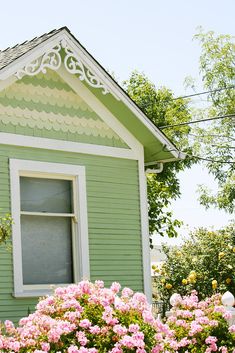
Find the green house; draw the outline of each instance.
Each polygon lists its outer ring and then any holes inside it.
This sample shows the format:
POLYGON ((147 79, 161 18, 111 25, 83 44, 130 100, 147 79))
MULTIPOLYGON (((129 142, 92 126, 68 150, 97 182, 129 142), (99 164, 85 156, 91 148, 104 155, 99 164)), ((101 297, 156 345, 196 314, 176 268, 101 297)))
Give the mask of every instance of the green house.
POLYGON ((15 321, 33 311, 38 298, 51 292, 53 287, 77 282, 83 279, 103 279, 107 285, 116 280, 136 291, 144 291, 151 300, 151 288, 145 167, 171 161, 180 157, 175 147, 148 119, 122 89, 66 28, 64 27, 0 52, 0 214, 10 212, 14 221, 12 235, 12 252, 0 246, 0 320, 10 319, 15 321))

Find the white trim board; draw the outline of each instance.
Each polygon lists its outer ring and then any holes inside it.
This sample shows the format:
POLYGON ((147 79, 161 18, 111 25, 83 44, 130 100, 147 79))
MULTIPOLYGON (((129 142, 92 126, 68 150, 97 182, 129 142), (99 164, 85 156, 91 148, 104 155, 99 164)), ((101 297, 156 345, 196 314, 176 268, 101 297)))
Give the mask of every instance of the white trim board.
POLYGON ((91 144, 80 143, 67 141, 50 139, 46 138, 26 136, 17 134, 7 133, 0 132, 0 144, 34 148, 45 149, 67 152, 80 153, 84 154, 97 155, 109 157, 130 159, 138 160, 138 154, 133 151, 129 149, 91 144))
POLYGON ((140 206, 141 225, 142 247, 142 262, 143 274, 144 288, 144 292, 147 297, 149 303, 152 303, 152 293, 151 272, 150 255, 149 232, 148 213, 147 190, 147 183, 144 165, 144 156, 143 151, 140 157, 139 156, 138 164, 139 184, 140 206))
POLYGON ((20 209, 20 176, 31 175, 32 172, 35 176, 47 178, 49 176, 52 178, 73 179, 75 204, 75 217, 80 220, 78 223, 73 224, 74 231, 73 240, 73 244, 75 283, 84 278, 90 278, 90 272, 89 250, 88 233, 87 207, 86 188, 86 183, 85 166, 71 165, 56 163, 39 162, 28 160, 24 160, 10 159, 10 174, 11 196, 11 211, 14 222, 12 226, 13 258, 14 282, 14 297, 29 297, 41 295, 45 295, 50 289, 49 285, 23 285, 22 259, 21 238, 20 209))

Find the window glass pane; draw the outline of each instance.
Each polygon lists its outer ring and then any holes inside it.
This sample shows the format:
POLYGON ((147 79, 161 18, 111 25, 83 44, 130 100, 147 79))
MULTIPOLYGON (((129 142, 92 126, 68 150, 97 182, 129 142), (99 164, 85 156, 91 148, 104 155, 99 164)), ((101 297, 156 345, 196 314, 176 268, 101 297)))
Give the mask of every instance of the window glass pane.
POLYGON ((21 211, 41 212, 54 213, 73 213, 72 204, 72 181, 67 180, 47 179, 42 178, 20 177, 20 187, 21 207, 21 211))
POLYGON ((21 217, 22 254, 23 276, 23 284, 48 284, 73 283, 72 256, 71 222, 71 219, 63 217, 27 216, 23 215, 21 217))

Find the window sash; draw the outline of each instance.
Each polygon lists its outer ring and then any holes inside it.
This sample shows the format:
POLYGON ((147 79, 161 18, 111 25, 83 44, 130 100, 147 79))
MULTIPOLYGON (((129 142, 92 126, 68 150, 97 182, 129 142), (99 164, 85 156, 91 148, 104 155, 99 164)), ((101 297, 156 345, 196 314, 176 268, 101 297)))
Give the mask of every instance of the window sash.
POLYGON ((62 283, 74 283, 74 278, 73 245, 72 228, 71 219, 68 217, 45 217, 42 222, 38 216, 24 215, 21 218, 22 252, 23 285, 47 284, 50 285, 54 284, 59 285, 62 283))
POLYGON ((57 210, 62 209, 74 210, 74 184, 73 180, 41 178, 35 175, 30 177, 20 175, 20 185, 21 207, 25 210, 20 212, 21 216, 22 248, 22 265, 23 285, 28 285, 74 283, 74 271, 73 250, 73 228, 71 222, 73 216, 74 219, 74 213, 62 213, 54 212, 53 208, 57 210), (45 253, 45 247, 40 240, 45 239, 46 232, 44 226, 47 222, 49 238, 47 238, 48 246, 52 246, 50 252, 53 259, 45 253), (44 218, 42 225, 35 227, 38 222, 38 217, 44 218), (27 211, 30 207, 35 210, 39 209, 43 209, 46 211, 27 211), (55 246, 50 243, 52 238, 54 238, 55 246), (56 250, 59 252, 58 256, 52 252, 56 250), (55 225, 60 223, 59 228, 55 229, 55 225), (48 271, 45 270, 45 262, 48 266, 48 271), (63 270, 61 261, 64 260, 64 268, 63 270), (39 250, 42 250, 39 260, 39 250), (71 218, 69 223, 65 220, 71 218), (64 251, 60 248, 62 243, 64 251), (59 233, 62 228, 63 234, 59 233), (40 238, 35 237, 36 233, 40 238), (49 220, 53 218, 53 223, 49 220), (33 230, 28 230, 30 226, 33 230), (24 237, 28 237, 26 242, 24 237), (44 219, 47 217, 48 222, 44 219), (60 281, 59 278, 65 279, 60 281), (59 244, 57 242, 60 237, 59 244))
POLYGON ((42 178, 35 175, 29 177, 20 175, 20 189, 21 207, 21 211, 32 212, 53 213, 74 213, 73 180, 57 179, 52 177, 48 178, 42 178))
POLYGON ((87 206, 86 185, 86 180, 85 167, 77 165, 42 162, 27 160, 10 159, 10 178, 12 215, 14 222, 12 229, 13 253, 14 290, 13 296, 18 297, 37 297, 51 293, 51 285, 23 285, 22 262, 21 227, 20 218, 21 218, 20 201, 20 177, 22 176, 42 178, 70 180, 73 182, 73 186, 74 214, 68 214, 72 221, 73 246, 74 272, 74 281, 77 282, 83 278, 89 278, 90 274, 88 231, 87 206), (78 217, 81 221, 77 222, 78 217))

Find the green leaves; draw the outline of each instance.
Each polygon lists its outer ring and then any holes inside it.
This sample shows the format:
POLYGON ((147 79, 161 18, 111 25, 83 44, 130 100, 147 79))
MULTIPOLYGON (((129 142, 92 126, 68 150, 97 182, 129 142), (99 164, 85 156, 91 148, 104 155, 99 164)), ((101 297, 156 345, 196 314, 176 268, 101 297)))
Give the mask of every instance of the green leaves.
POLYGON ((161 269, 156 272, 157 276, 155 278, 159 295, 162 300, 167 303, 171 295, 176 292, 182 295, 190 294, 192 289, 196 289, 200 299, 208 297, 217 292, 224 293, 227 289, 235 294, 235 225, 234 223, 218 231, 211 231, 202 228, 197 230, 190 234, 190 239, 185 241, 181 247, 169 247, 165 246, 163 249, 167 258, 161 269), (173 286, 170 289, 166 288, 166 283, 170 283, 173 286))
POLYGON ((0 246, 2 243, 6 244, 7 240, 10 238, 11 234, 11 229, 13 221, 10 214, 6 214, 5 216, 1 217, 0 218, 0 246))
MULTIPOLYGON (((189 167, 193 162, 191 158, 187 158, 183 161, 178 161, 174 163, 169 163, 164 165, 163 172, 157 175, 151 174, 147 177, 149 220, 150 234, 157 233, 163 236, 167 234, 170 238, 177 236, 177 228, 181 225, 180 221, 173 218, 173 214, 170 209, 171 201, 180 196, 179 181, 177 177, 177 173, 182 170, 189 167)), ((168 89, 164 87, 157 89, 151 81, 144 75, 136 71, 131 74, 130 79, 124 83, 124 87, 130 96, 156 126, 162 126, 189 121, 191 117, 188 106, 188 100, 180 99, 175 100, 172 92, 168 89)), ((190 127, 186 125, 173 129, 167 130, 167 137, 171 139, 177 146, 181 150, 186 151, 190 151, 187 135, 190 131, 190 127)))
POLYGON ((218 191, 214 194, 204 187, 200 187, 200 202, 208 208, 212 206, 225 210, 226 212, 233 213, 235 209, 235 147, 234 143, 235 139, 235 45, 234 37, 227 35, 217 35, 212 31, 205 33, 200 29, 199 33, 194 37, 199 41, 202 50, 200 58, 200 70, 202 77, 205 90, 210 90, 208 97, 208 102, 209 106, 204 110, 199 108, 195 113, 200 115, 203 113, 210 117, 229 115, 234 115, 224 119, 216 120, 208 125, 198 128, 194 128, 193 134, 198 137, 194 139, 197 146, 197 153, 213 161, 205 164, 210 172, 218 182, 218 191), (220 161, 223 163, 218 163, 214 161, 220 161))

